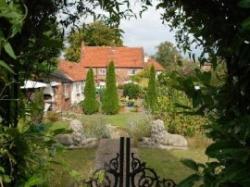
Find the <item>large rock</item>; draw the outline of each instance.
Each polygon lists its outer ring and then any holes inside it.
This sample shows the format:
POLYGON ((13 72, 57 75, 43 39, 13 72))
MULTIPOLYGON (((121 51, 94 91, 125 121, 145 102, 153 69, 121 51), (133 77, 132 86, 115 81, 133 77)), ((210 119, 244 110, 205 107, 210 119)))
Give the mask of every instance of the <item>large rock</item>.
POLYGON ((72 133, 68 134, 61 134, 57 136, 57 140, 62 144, 69 147, 70 148, 78 148, 93 147, 97 146, 98 142, 99 141, 95 138, 87 138, 84 133, 83 125, 82 125, 81 121, 75 119, 71 121, 69 126, 72 131, 72 133))
POLYGON ((144 138, 143 139, 140 145, 148 147, 152 147, 166 149, 186 149, 188 145, 187 141, 183 136, 176 134, 169 134, 165 128, 164 123, 162 120, 156 120, 152 122, 151 132, 151 136, 147 138, 146 137, 144 138))
POLYGON ((72 134, 59 134, 59 136, 58 134, 56 138, 57 140, 57 141, 66 146, 70 146, 74 144, 73 139, 71 135, 72 134))
POLYGON ((81 121, 75 119, 70 122, 70 127, 72 130, 72 134, 71 134, 75 145, 78 145, 82 143, 82 141, 84 141, 86 139, 86 135, 85 137, 83 127, 81 121))

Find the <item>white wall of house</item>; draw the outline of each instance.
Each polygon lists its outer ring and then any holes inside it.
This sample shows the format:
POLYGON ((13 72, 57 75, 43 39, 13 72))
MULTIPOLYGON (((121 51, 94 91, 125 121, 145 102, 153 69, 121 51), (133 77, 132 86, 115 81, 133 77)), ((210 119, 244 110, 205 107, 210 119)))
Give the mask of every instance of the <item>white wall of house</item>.
POLYGON ((84 99, 84 93, 83 95, 84 89, 84 85, 83 81, 76 81, 78 82, 73 82, 72 84, 71 99, 71 104, 76 104, 80 102, 84 99))

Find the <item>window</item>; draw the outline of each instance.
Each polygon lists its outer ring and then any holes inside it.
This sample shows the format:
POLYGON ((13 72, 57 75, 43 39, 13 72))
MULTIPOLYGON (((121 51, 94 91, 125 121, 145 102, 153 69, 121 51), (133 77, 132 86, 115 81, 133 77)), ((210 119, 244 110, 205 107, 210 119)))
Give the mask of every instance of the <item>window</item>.
POLYGON ((98 70, 98 74, 102 75, 106 75, 106 68, 99 68, 98 70))
POLYGON ((76 91, 78 94, 79 90, 79 85, 80 84, 76 83, 76 91))
POLYGON ((130 69, 128 73, 130 74, 128 75, 135 75, 136 73, 136 69, 130 69))
POLYGON ((69 98, 69 92, 70 88, 68 87, 71 85, 67 84, 64 84, 64 96, 65 98, 69 98))
POLYGON ((80 84, 78 83, 76 83, 76 92, 79 93, 80 91, 80 84))

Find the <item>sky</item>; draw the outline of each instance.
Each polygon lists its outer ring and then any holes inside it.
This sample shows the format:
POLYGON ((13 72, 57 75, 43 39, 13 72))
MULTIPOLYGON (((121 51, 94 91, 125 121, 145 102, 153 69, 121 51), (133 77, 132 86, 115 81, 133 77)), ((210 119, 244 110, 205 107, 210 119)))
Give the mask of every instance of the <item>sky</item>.
POLYGON ((124 32, 123 37, 124 44, 125 46, 134 47, 143 47, 144 51, 147 55, 151 55, 155 54, 156 50, 156 48, 160 43, 165 41, 169 41, 175 44, 174 32, 173 31, 171 32, 169 27, 167 25, 163 25, 161 20, 160 17, 160 12, 154 9, 155 8, 151 8, 149 9, 143 13, 142 18, 133 19, 127 20, 122 20, 120 27, 124 32))
MULTIPOLYGON (((162 23, 160 12, 159 10, 155 10, 154 6, 150 7, 143 13, 142 18, 132 18, 128 20, 122 19, 121 21, 120 28, 124 31, 123 36, 123 41, 125 46, 132 47, 143 47, 145 54, 150 56, 155 54, 157 50, 157 46, 162 42, 167 41, 172 42, 176 47, 175 35, 174 31, 170 31, 170 29, 167 25, 162 23)), ((137 12, 141 9, 140 5, 134 1, 131 5, 133 6, 133 11, 137 12)), ((92 17, 87 18, 83 18, 81 22, 89 23, 93 21, 92 17)), ((200 54, 201 49, 196 49, 192 46, 192 52, 196 54, 200 54)), ((188 55, 182 53, 183 56, 188 57, 188 55)), ((100 9, 96 12, 101 11, 100 9)))

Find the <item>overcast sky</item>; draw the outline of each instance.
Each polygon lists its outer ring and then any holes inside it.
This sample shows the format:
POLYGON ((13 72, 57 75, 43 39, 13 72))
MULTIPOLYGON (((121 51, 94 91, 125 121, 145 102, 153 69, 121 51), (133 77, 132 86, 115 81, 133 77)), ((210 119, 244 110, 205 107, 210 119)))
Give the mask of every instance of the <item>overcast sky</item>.
POLYGON ((160 18, 160 12, 155 10, 154 8, 150 8, 150 9, 143 13, 143 14, 142 18, 133 19, 127 20, 122 20, 121 24, 121 28, 124 32, 123 38, 124 42, 124 45, 132 47, 144 47, 144 50, 146 54, 151 55, 155 53, 156 51, 156 46, 165 41, 169 41, 173 43, 175 43, 174 34, 174 32, 170 32, 170 28, 166 25, 163 25, 160 18))
MULTIPOLYGON (((174 31, 170 31, 170 29, 167 25, 162 23, 160 14, 159 10, 155 10, 154 5, 153 7, 149 7, 149 9, 143 13, 142 18, 139 18, 135 19, 135 18, 127 20, 122 19, 120 27, 124 32, 123 37, 124 45, 130 47, 143 47, 144 49, 145 54, 149 55, 153 55, 156 51, 156 47, 162 42, 167 41, 172 42, 175 46, 176 44, 174 36, 174 31)), ((135 2, 134 5, 132 2, 133 11, 138 12, 141 8, 139 4, 135 2)), ((94 20, 91 18, 83 18, 82 22, 89 23, 87 22, 92 22, 94 20)), ((193 48, 193 53, 198 54, 199 54, 201 50, 193 48)), ((183 54, 183 55, 187 57, 187 54, 183 54)))

